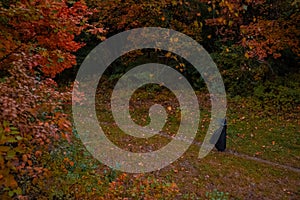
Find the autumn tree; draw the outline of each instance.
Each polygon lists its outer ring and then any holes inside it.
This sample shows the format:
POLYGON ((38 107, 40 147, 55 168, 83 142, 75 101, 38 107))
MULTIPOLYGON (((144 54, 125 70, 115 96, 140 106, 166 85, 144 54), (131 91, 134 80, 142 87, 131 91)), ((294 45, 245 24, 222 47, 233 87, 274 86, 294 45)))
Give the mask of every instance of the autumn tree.
POLYGON ((53 77, 65 69, 76 65, 76 59, 72 52, 75 52, 85 44, 75 40, 75 36, 80 34, 84 29, 91 28, 94 33, 103 32, 103 29, 87 24, 88 16, 92 13, 88 10, 87 6, 79 1, 71 5, 64 1, 30 1, 22 0, 10 5, 8 9, 2 7, 1 12, 1 34, 0 32, 1 44, 0 55, 1 67, 5 68, 5 63, 9 63, 13 60, 21 59, 30 70, 36 68, 42 72, 46 76, 53 77))
POLYGON ((277 115, 284 115, 290 111, 296 109, 299 105, 299 67, 299 14, 299 2, 295 1, 282 1, 278 0, 270 1, 265 0, 255 1, 234 1, 216 0, 218 1, 203 2, 207 4, 210 15, 208 16, 205 24, 210 30, 209 38, 213 50, 211 54, 218 66, 222 75, 227 91, 228 96, 245 97, 250 97, 255 103, 251 107, 263 110, 263 114, 272 116, 277 115))
POLYGON ((58 86, 52 78, 63 70, 76 65, 76 57, 72 54, 83 46, 83 42, 76 40, 76 37, 84 31, 88 33, 98 34, 103 32, 102 28, 86 23, 91 13, 83 1, 71 2, 64 0, 20 0, 18 1, 0 1, 0 67, 1 71, 0 94, 0 177, 0 196, 2 200, 10 197, 30 194, 32 198, 37 197, 40 190, 47 188, 47 180, 51 175, 51 171, 47 165, 47 157, 56 142, 59 138, 70 140, 72 129, 69 117, 63 110, 64 103, 71 101, 71 92, 69 88, 64 91, 58 90, 58 86))
MULTIPOLYGON (((177 0, 155 1, 124 1, 120 0, 104 1, 88 0, 87 5, 93 8, 99 7, 99 12, 94 16, 94 20, 98 21, 104 26, 109 27, 108 36, 113 35, 122 31, 134 28, 151 26, 169 28, 187 34, 205 47, 209 52, 218 66, 223 77, 229 95, 235 96, 240 95, 244 96, 253 95, 257 87, 271 81, 277 81, 276 84, 285 85, 282 91, 276 91, 266 88, 266 91, 274 91, 274 95, 279 93, 284 99, 296 99, 295 93, 297 86, 284 80, 284 75, 289 74, 298 73, 299 57, 299 1, 265 0, 216 0, 210 1, 202 0, 198 1, 194 0, 190 1, 177 0)), ((180 70, 184 70, 185 75, 200 87, 203 87, 203 82, 197 83, 200 79, 198 74, 191 68, 180 65, 182 62, 174 64, 174 66, 180 66, 180 70)), ((121 62, 133 62, 131 58, 137 55, 141 56, 143 52, 135 52, 136 54, 131 55, 121 62)), ((122 72, 126 66, 119 63, 113 68, 118 68, 117 72, 122 72)), ((175 56, 164 52, 158 57, 167 57, 172 58, 175 56)))
POLYGON ((241 0, 239 1, 221 0, 219 1, 212 1, 207 5, 210 5, 209 10, 212 14, 212 18, 206 20, 207 25, 215 27, 215 35, 223 41, 233 41, 234 43, 241 44, 245 49, 245 57, 250 58, 255 58, 262 61, 270 57, 277 58, 281 56, 281 51, 289 49, 297 56, 299 56, 299 42, 298 38, 300 33, 297 25, 300 19, 298 14, 299 8, 299 4, 297 1, 291 2, 287 2, 278 0, 272 1, 261 0, 259 1, 241 0))

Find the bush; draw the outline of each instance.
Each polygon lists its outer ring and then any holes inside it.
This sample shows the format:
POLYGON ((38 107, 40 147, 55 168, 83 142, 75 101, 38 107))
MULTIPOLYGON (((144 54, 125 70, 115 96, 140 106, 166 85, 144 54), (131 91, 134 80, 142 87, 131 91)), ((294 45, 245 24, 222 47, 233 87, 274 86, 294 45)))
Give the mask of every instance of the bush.
POLYGON ((58 91, 56 83, 51 79, 38 80, 32 76, 28 75, 26 71, 22 66, 20 62, 11 67, 7 77, 3 77, 0 83, 0 126, 1 140, 0 147, 2 152, 0 159, 1 165, 0 176, 2 180, 0 197, 15 196, 19 194, 34 196, 35 191, 38 195, 46 185, 38 185, 39 181, 45 179, 51 175, 46 162, 45 157, 54 149, 53 145, 60 139, 68 139, 72 131, 71 124, 68 117, 63 111, 63 104, 70 100, 70 91, 62 92, 58 91))
POLYGON ((288 113, 289 110, 295 110, 299 106, 300 92, 300 85, 298 81, 300 77, 296 74, 294 75, 290 75, 286 77, 279 77, 273 82, 267 81, 263 84, 261 84, 254 89, 254 97, 257 101, 258 107, 263 110, 267 113, 271 114, 272 113, 283 114, 288 113))

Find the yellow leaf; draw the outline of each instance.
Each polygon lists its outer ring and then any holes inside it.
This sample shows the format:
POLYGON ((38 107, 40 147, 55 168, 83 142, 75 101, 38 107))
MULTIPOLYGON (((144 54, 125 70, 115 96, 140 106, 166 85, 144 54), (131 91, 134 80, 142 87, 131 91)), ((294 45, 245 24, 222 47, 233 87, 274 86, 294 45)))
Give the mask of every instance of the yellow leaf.
POLYGON ((244 55, 248 60, 250 56, 249 55, 247 51, 244 55))
POLYGON ((199 27, 199 26, 197 21, 194 21, 194 25, 195 27, 199 27))
POLYGON ((171 52, 167 52, 169 53, 165 54, 165 57, 171 57, 171 52))
POLYGON ((48 52, 47 51, 43 51, 42 54, 43 57, 48 57, 48 52))
POLYGON ((220 24, 223 20, 223 18, 217 18, 217 20, 220 24))

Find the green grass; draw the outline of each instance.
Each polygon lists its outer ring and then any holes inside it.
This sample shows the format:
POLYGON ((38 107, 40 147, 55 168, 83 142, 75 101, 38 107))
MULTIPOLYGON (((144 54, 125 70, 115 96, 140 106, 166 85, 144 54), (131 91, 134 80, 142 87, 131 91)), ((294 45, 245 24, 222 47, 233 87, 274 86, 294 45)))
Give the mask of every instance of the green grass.
POLYGON ((228 118, 229 148, 248 155, 255 156, 275 162, 300 168, 300 158, 299 154, 300 150, 300 130, 299 117, 296 115, 289 117, 275 114, 272 116, 263 116, 260 110, 255 110, 248 105, 238 107, 232 105, 243 105, 244 102, 236 102, 233 100, 229 103, 228 118))
MULTIPOLYGON (((228 142, 227 147, 229 151, 225 152, 212 151, 204 159, 198 159, 199 145, 193 144, 183 156, 167 167, 151 173, 146 173, 143 177, 159 180, 154 188, 149 187, 149 193, 154 196, 160 192, 160 199, 174 199, 167 195, 170 183, 176 183, 179 190, 176 194, 175 199, 292 199, 298 199, 300 195, 300 173, 286 168, 264 163, 259 160, 248 159, 245 155, 266 160, 296 168, 300 168, 299 155, 299 120, 297 112, 286 115, 277 113, 272 116, 265 116, 263 111, 253 106, 253 102, 246 99, 229 99, 228 106, 228 142), (236 152, 242 156, 236 156, 230 152, 236 152), (158 184, 165 184, 158 190, 158 184), (163 191, 166 192, 164 197, 163 191)), ((160 148, 170 142, 169 138, 158 136, 147 139, 137 139, 127 135, 120 130, 114 122, 110 109, 109 100, 110 96, 109 91, 98 91, 96 108, 100 124, 110 140, 120 147, 135 152, 146 152, 160 148)), ((102 183, 96 187, 99 191, 94 193, 95 197, 99 197, 111 192, 110 183, 117 180, 122 173, 112 170, 93 159, 82 145, 79 139, 75 139, 74 143, 77 150, 73 149, 69 152, 78 152, 73 154, 78 169, 74 169, 69 173, 77 175, 84 172, 87 180, 82 180, 82 175, 75 178, 86 187, 93 185, 100 179, 102 183), (86 166, 85 170, 81 170, 80 166, 86 166)), ((157 93, 150 98, 146 89, 132 97, 132 108, 131 117, 138 123, 144 125, 148 123, 148 109, 155 98, 155 103, 160 103, 165 106, 172 106, 172 110, 168 110, 169 119, 163 131, 169 135, 174 135, 180 121, 180 113, 176 101, 168 102, 170 96, 169 92, 157 93)), ((136 174, 128 174, 129 178, 124 181, 123 186, 115 191, 117 196, 124 198, 131 193, 136 195, 128 199, 142 199, 144 194, 136 192, 149 186, 143 182, 137 181, 136 174)), ((197 136, 194 141, 202 142, 210 120, 210 106, 208 96, 202 93, 197 93, 201 110, 201 119, 197 136)))

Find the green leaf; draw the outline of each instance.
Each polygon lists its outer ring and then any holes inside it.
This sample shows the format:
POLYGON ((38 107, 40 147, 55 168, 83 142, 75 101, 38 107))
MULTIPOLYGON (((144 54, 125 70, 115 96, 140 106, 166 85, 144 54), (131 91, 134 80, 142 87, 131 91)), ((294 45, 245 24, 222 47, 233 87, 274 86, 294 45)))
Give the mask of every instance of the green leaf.
POLYGON ((13 137, 7 137, 4 141, 9 143, 13 143, 18 141, 13 137))
POLYGON ((18 189, 12 190, 18 195, 22 194, 22 191, 20 187, 16 188, 18 189))
POLYGON ((7 157, 5 158, 10 159, 11 159, 15 157, 16 153, 14 150, 10 150, 9 152, 8 150, 7 157))
POLYGON ((11 132, 12 131, 15 131, 19 133, 18 128, 14 127, 10 127, 11 132))
POLYGON ((60 63, 64 62, 64 58, 58 58, 58 63, 60 63))
POLYGON ((19 132, 15 130, 12 130, 13 127, 10 127, 11 132, 7 133, 10 135, 15 135, 19 134, 19 132))
POLYGON ((12 190, 11 189, 8 193, 11 198, 13 196, 15 192, 12 190))
POLYGON ((24 138, 20 136, 16 136, 17 141, 18 140, 22 140, 24 138))

